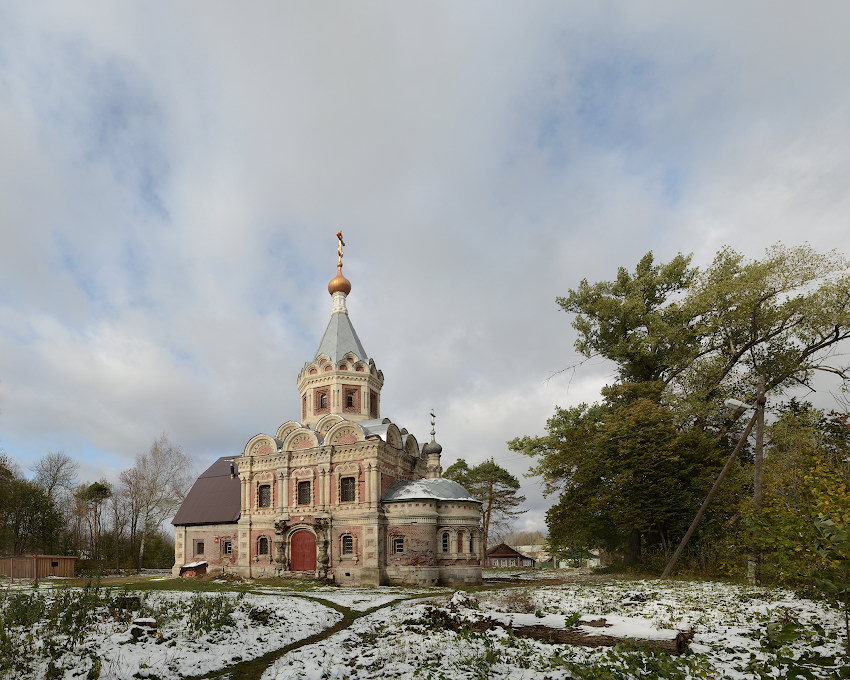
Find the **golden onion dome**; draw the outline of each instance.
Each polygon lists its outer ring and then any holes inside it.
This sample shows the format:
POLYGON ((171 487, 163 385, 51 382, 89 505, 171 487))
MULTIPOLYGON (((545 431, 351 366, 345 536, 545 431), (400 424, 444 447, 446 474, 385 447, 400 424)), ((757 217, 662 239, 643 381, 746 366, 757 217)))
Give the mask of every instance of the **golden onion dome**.
POLYGON ((338 264, 337 276, 332 279, 331 280, 328 285, 328 290, 331 295, 337 292, 345 293, 346 295, 350 293, 351 289, 351 283, 342 273, 342 268, 341 264, 338 264))

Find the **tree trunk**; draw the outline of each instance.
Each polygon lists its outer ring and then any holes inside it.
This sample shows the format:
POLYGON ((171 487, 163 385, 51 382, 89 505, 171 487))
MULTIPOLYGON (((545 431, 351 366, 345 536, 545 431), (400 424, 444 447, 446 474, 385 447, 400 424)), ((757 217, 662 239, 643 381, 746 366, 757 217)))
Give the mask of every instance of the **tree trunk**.
POLYGON ((93 514, 92 533, 92 557, 96 562, 98 559, 98 511, 97 504, 94 504, 92 510, 93 514))
POLYGON ((141 572, 143 565, 143 560, 146 538, 146 531, 142 531, 140 535, 140 547, 139 552, 137 569, 137 573, 141 572))
POLYGON ((487 491, 483 508, 482 519, 483 541, 483 553, 486 554, 489 544, 489 530, 493 503, 492 494, 493 490, 491 484, 487 491))
POLYGON ((633 529, 627 534, 624 549, 624 561, 625 565, 630 566, 636 565, 640 562, 641 554, 641 532, 633 529))

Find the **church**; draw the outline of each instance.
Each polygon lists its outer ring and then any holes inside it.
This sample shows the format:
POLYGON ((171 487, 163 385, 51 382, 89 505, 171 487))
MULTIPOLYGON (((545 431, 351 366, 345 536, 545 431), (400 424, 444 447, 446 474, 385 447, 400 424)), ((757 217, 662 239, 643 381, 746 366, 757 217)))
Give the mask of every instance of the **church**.
POLYGON ((435 440, 433 412, 430 442, 421 445, 413 434, 381 415, 383 374, 367 354, 349 318, 346 302, 352 283, 342 275, 343 240, 339 232, 337 274, 327 286, 332 300, 330 320, 314 356, 297 375, 301 419, 285 422, 272 434, 259 434, 248 440, 240 454, 217 459, 196 481, 171 523, 175 526, 175 575, 197 570, 232 573, 247 577, 293 576, 326 579, 346 585, 472 585, 480 583, 482 562, 481 505, 458 483, 441 477, 441 446, 435 440))

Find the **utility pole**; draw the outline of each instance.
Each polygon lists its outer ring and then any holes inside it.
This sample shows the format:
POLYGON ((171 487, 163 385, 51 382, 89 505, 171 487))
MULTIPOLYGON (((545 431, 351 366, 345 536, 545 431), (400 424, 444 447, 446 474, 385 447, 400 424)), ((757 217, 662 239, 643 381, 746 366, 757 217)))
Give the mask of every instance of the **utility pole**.
MULTIPOLYGON (((763 503, 763 453, 764 431, 764 415, 766 402, 764 378, 760 378, 758 385, 758 396, 755 409, 756 424, 755 429, 754 466, 754 491, 752 501, 752 506, 755 514, 760 513, 763 503)), ((757 585, 760 581, 761 551, 754 544, 748 557, 747 572, 748 581, 750 585, 757 585)), ((754 541, 758 537, 753 529, 750 538, 754 541)))
POLYGON ((665 568, 661 578, 664 579, 669 578, 673 568, 704 515, 707 508, 732 466, 750 433, 758 416, 757 410, 751 418, 711 489, 704 500, 689 528, 665 568))

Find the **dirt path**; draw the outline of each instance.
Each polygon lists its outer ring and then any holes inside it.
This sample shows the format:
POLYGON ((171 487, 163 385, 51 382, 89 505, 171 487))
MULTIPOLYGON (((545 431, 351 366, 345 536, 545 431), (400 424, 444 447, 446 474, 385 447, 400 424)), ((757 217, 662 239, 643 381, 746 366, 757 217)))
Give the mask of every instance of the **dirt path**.
POLYGON ((354 610, 318 597, 287 593, 288 597, 299 597, 313 601, 338 611, 343 614, 343 618, 332 626, 310 636, 296 641, 254 659, 243 661, 199 676, 186 676, 183 680, 204 680, 216 678, 223 680, 259 680, 266 669, 278 659, 290 652, 305 646, 319 642, 349 627, 358 619, 371 614, 381 609, 415 599, 427 599, 435 595, 416 595, 397 599, 363 611, 354 610))
MULTIPOLYGON (((259 680, 266 669, 283 656, 302 647, 319 642, 349 627, 357 620, 384 608, 415 600, 424 600, 436 597, 446 597, 447 593, 422 594, 405 596, 363 611, 351 609, 322 598, 289 592, 284 594, 289 597, 298 597, 313 601, 343 613, 343 618, 331 626, 319 632, 252 659, 239 662, 226 667, 197 676, 186 676, 183 680, 259 680)), ((516 587, 532 587, 536 585, 550 585, 566 582, 568 579, 554 579, 537 581, 506 577, 502 578, 485 579, 485 583, 474 590, 491 590, 516 587)), ((254 593, 268 595, 267 591, 254 593)))

